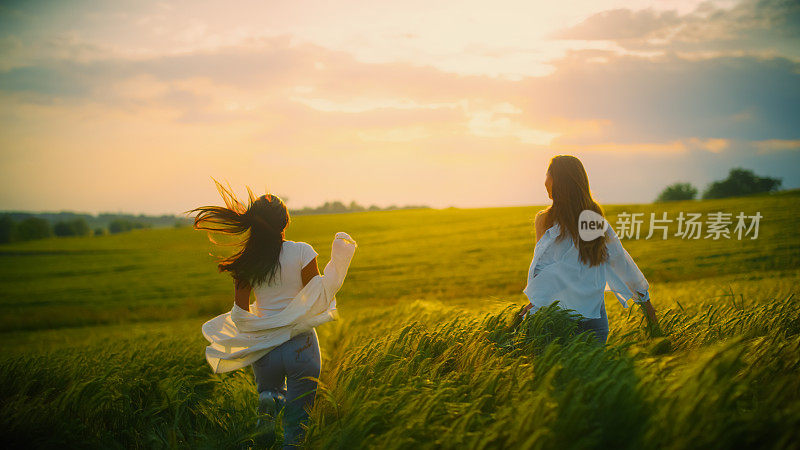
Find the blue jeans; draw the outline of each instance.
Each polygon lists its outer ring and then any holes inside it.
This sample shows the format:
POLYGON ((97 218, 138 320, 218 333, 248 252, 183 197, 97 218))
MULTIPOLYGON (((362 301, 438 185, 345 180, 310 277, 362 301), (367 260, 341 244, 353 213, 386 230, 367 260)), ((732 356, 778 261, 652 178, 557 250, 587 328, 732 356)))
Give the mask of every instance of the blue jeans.
POLYGON ((609 334, 609 324, 604 303, 601 306, 601 314, 600 318, 592 319, 583 319, 578 322, 578 326, 579 332, 591 331, 599 342, 604 346, 606 342, 609 334))
POLYGON ((313 404, 317 386, 315 381, 302 378, 307 377, 319 378, 321 367, 320 351, 316 332, 312 329, 311 331, 298 335, 277 347, 256 361, 252 365, 258 392, 261 394, 268 391, 286 399, 284 414, 284 447, 292 448, 299 445, 303 437, 303 430, 302 425, 308 421, 308 410, 313 404))

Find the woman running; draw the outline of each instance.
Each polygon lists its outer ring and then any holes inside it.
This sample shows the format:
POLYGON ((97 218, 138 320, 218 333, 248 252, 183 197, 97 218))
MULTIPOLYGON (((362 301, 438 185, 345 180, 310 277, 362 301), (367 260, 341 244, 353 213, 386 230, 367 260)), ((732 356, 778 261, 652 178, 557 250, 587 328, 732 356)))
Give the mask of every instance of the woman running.
POLYGON ((285 231, 290 219, 285 203, 276 196, 268 194, 256 198, 248 187, 250 203, 247 207, 215 180, 227 207, 205 206, 189 211, 198 213, 193 228, 228 234, 247 234, 237 253, 219 262, 218 267, 221 272, 229 272, 234 280, 234 304, 232 310, 205 323, 202 332, 210 344, 206 349, 206 358, 215 373, 226 372, 252 365, 259 397, 259 413, 274 418, 284 405, 284 447, 295 447, 303 440, 303 425, 308 419, 308 411, 313 403, 321 367, 320 351, 315 326, 337 318, 334 293, 341 287, 357 244, 343 231, 336 234, 332 245, 331 260, 325 268, 324 275, 320 276, 317 263, 317 253, 308 243, 285 240, 285 231), (249 303, 251 292, 255 298, 253 305, 249 303))

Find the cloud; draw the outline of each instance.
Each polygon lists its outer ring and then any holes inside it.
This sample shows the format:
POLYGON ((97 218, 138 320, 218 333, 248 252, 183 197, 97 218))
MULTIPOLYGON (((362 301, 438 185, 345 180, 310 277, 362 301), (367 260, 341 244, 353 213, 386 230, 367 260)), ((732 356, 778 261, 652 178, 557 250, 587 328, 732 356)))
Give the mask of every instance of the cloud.
POLYGON ((582 22, 570 28, 553 33, 551 37, 555 39, 584 40, 614 40, 623 41, 646 38, 680 24, 681 20, 675 11, 658 12, 652 9, 637 11, 626 9, 615 9, 601 12, 591 16, 582 22))
POLYGON ((277 120, 280 114, 299 114, 305 122, 355 127, 392 126, 405 127, 450 121, 482 133, 524 136, 523 141, 542 143, 554 138, 561 144, 664 143, 684 138, 764 140, 800 138, 796 124, 800 99, 800 64, 784 58, 763 58, 748 56, 693 59, 672 55, 648 58, 598 50, 569 52, 565 58, 552 62, 557 70, 548 76, 512 81, 483 76, 462 76, 433 68, 400 63, 371 64, 359 62, 347 54, 308 44, 296 45, 287 36, 266 40, 259 49, 222 48, 212 52, 141 59, 111 59, 82 62, 59 60, 0 72, 0 92, 19 94, 19 100, 60 101, 101 103, 111 108, 145 111, 149 108, 173 110, 179 121, 277 120), (494 110, 500 104, 516 109, 511 113, 494 110), (567 123, 595 123, 592 127, 563 126, 567 123))
POLYGON ((703 3, 692 12, 682 15, 674 11, 616 9, 597 13, 578 24, 552 34, 551 39, 598 41, 612 41, 629 51, 643 52, 666 51, 717 55, 726 54, 740 55, 745 54, 778 55, 795 59, 800 59, 800 3, 794 0, 744 0, 729 8, 716 7, 712 2, 703 3))
MULTIPOLYGON (((51 50, 26 57, 19 38, 9 34, 0 44, 20 57, 0 69, 0 176, 7 194, 0 202, 13 201, 15 187, 39 183, 38 198, 69 200, 46 190, 68 193, 75 182, 59 176, 65 171, 93 181, 80 184, 87 197, 103 195, 103 204, 112 204, 115 196, 91 191, 92 186, 125 186, 137 193, 141 208, 147 208, 147 187, 140 186, 141 177, 177 180, 172 194, 179 198, 185 186, 208 182, 208 174, 230 174, 232 179, 269 180, 301 205, 319 203, 321 195, 370 203, 413 203, 477 205, 528 203, 546 200, 530 196, 549 157, 560 152, 576 154, 592 167, 593 188, 608 201, 649 201, 679 174, 699 184, 724 176, 733 164, 753 168, 760 174, 785 177, 785 187, 800 186, 795 168, 800 162, 800 64, 780 54, 714 54, 677 52, 665 42, 689 44, 687 23, 704 16, 709 23, 725 23, 739 6, 725 10, 706 5, 687 15, 670 12, 616 10, 593 17, 564 35, 571 38, 614 40, 620 43, 616 50, 573 50, 549 62, 553 69, 545 75, 511 79, 480 75, 466 75, 411 61, 365 62, 349 53, 297 40, 291 35, 272 36, 190 52, 134 55, 94 48, 81 38, 53 41, 51 50), (632 183, 619 188, 620 167, 636 168, 632 183)), ((791 28, 785 23, 769 32, 791 40, 791 28)), ((780 4, 767 3, 758 14, 769 16, 780 4)), ((742 21, 745 30, 757 29, 755 19, 742 21)), ((498 50, 488 47, 469 51, 489 53, 498 50)))
POLYGON ((800 64, 783 58, 723 57, 694 60, 673 55, 651 58, 594 52, 573 52, 557 64, 558 70, 550 77, 528 80, 523 86, 524 110, 540 118, 547 114, 574 120, 599 120, 607 124, 600 133, 595 132, 587 136, 577 133, 560 138, 562 143, 585 144, 603 142, 666 142, 679 138, 728 138, 746 140, 781 139, 796 139, 800 133, 796 125, 800 111, 800 64), (592 62, 600 53, 608 62, 592 62))
POLYGON ((758 154, 766 154, 776 152, 783 152, 800 151, 800 140, 785 140, 771 139, 757 142, 755 144, 758 154))

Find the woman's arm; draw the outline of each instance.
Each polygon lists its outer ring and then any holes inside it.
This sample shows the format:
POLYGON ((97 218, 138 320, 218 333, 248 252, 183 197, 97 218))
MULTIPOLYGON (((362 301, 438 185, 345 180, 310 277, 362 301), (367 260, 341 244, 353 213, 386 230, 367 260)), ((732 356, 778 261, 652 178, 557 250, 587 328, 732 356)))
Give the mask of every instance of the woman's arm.
MULTIPOLYGON (((635 263, 630 255, 624 248, 612 227, 608 228, 608 249, 609 265, 611 269, 637 298, 633 301, 640 305, 649 325, 653 328, 654 332, 660 335, 657 316, 649 297, 649 284, 639 268, 635 263)), ((615 284, 611 280, 608 285, 615 284)))
POLYGON ((317 259, 316 257, 308 263, 301 271, 302 284, 304 288, 312 278, 319 275, 319 271, 317 263, 317 259))
MULTIPOLYGON (((535 242, 537 243, 546 231, 545 226, 546 210, 540 210, 535 217, 535 242)), ((531 303, 527 303, 521 310, 519 313, 519 317, 524 317, 529 311, 533 306, 531 303)))
POLYGON ((245 311, 249 311, 249 300, 252 289, 249 283, 243 281, 241 282, 238 280, 234 279, 235 293, 235 304, 245 311))
POLYGON ((630 255, 624 248, 612 227, 609 227, 607 231, 608 266, 617 279, 609 279, 608 283, 612 290, 617 293, 622 292, 626 286, 629 294, 638 295, 645 300, 649 299, 641 296, 646 296, 649 289, 649 283, 630 255), (619 285, 620 281, 624 286, 619 285))

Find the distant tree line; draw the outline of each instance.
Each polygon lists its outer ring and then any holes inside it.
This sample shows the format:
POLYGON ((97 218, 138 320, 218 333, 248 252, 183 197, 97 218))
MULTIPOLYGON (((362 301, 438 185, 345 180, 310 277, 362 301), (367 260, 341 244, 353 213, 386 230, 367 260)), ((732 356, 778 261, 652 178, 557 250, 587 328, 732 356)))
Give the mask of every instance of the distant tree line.
POLYGON ((55 224, 59 222, 67 222, 83 218, 91 229, 101 228, 108 229, 111 223, 118 220, 136 222, 155 228, 178 226, 187 226, 191 224, 191 220, 185 216, 167 215, 154 215, 115 213, 102 213, 95 215, 84 213, 78 213, 66 211, 58 212, 34 212, 12 211, 0 211, 0 214, 9 214, 14 220, 18 222, 30 217, 36 217, 48 220, 51 224, 55 224))
POLYGON ((86 236, 99 236, 124 232, 136 229, 159 227, 180 227, 187 226, 191 223, 189 219, 172 215, 153 216, 122 214, 101 214, 96 216, 66 212, 54 213, 5 212, 0 214, 0 244, 13 242, 24 241, 53 237, 86 236))
MULTIPOLYGON (((741 168, 733 168, 726 179, 715 181, 708 185, 702 196, 703 199, 714 199, 749 195, 776 191, 780 189, 782 182, 780 178, 763 177, 757 176, 753 171, 741 168)), ((698 189, 689 183, 675 183, 662 190, 655 202, 662 202, 694 199, 698 193, 698 189)))
MULTIPOLYGON (((53 237, 86 236, 99 236, 146 228, 179 227, 190 226, 193 221, 189 217, 171 215, 153 216, 125 214, 102 213, 96 216, 70 212, 49 212, 35 213, 15 211, 0 212, 0 244, 53 237)), ((428 208, 428 206, 417 206, 413 205, 399 206, 393 205, 383 208, 376 205, 365 207, 353 201, 348 204, 338 201, 333 201, 314 208, 308 207, 290 211, 293 215, 342 213, 372 211, 428 208)))
POLYGON ((112 234, 128 231, 135 229, 150 228, 150 225, 123 219, 118 219, 113 221, 109 224, 108 231, 112 234))
POLYGON ((340 201, 335 201, 331 202, 326 202, 322 205, 314 208, 310 207, 299 209, 290 210, 290 214, 295 215, 324 214, 360 212, 365 211, 380 211, 406 209, 420 209, 429 208, 428 206, 420 205, 413 205, 399 206, 393 205, 383 208, 376 205, 365 207, 353 201, 347 205, 340 201))
POLYGON ((35 217, 30 217, 18 222, 14 220, 9 214, 4 214, 0 216, 0 243, 8 243, 18 241, 23 241, 46 238, 53 235, 53 231, 49 221, 35 217))
POLYGON ((54 226, 54 234, 59 237, 76 236, 85 236, 91 234, 92 232, 86 220, 81 218, 57 222, 54 226))

